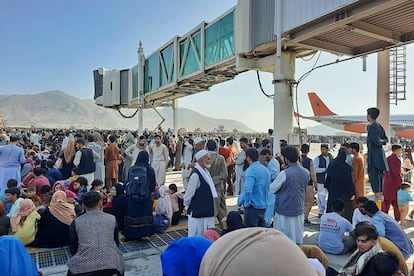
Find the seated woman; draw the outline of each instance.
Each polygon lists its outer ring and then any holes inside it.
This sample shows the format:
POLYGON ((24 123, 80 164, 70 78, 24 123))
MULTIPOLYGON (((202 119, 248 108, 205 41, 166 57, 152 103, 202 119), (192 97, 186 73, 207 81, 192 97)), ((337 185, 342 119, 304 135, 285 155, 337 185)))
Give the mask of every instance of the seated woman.
POLYGON ((239 212, 237 211, 230 211, 225 219, 224 217, 223 220, 223 228, 222 235, 245 227, 241 216, 239 212))
POLYGON ((43 212, 38 224, 38 231, 35 240, 30 246, 48 248, 61 247, 69 244, 69 227, 75 217, 75 209, 74 205, 67 202, 66 194, 62 191, 56 191, 53 196, 49 206, 43 212))
POLYGON ((0 252, 1 260, 0 271, 0 275, 15 275, 36 276, 41 275, 38 270, 35 263, 30 255, 19 239, 10 235, 0 236, 0 252))
POLYGON ((40 218, 39 214, 36 210, 36 208, 32 200, 28 199, 24 199, 21 203, 18 212, 12 217, 11 222, 11 233, 20 239, 24 245, 27 245, 34 241, 36 233, 36 226, 37 222, 40 218))
POLYGON ((271 228, 253 227, 233 231, 221 237, 211 245, 203 257, 200 268, 197 275, 201 276, 220 275, 235 275, 239 276, 262 275, 300 275, 313 276, 320 275, 309 263, 306 257, 298 246, 295 244, 281 232, 271 228))
POLYGON ((185 237, 178 240, 173 241, 161 255, 161 259, 163 274, 165 276, 188 275, 197 275, 204 255, 212 244, 211 241, 203 237, 185 237))
POLYGON ((53 186, 52 192, 55 193, 57 191, 61 191, 65 192, 67 198, 71 198, 75 200, 77 199, 77 194, 69 190, 66 190, 64 181, 63 180, 59 180, 58 182, 57 180, 53 186))
POLYGON ((0 236, 7 235, 9 231, 10 225, 10 220, 8 216, 6 214, 6 208, 4 203, 0 199, 0 236))
POLYGON ((107 213, 109 213, 115 216, 116 220, 117 220, 118 230, 123 230, 123 227, 125 216, 127 209, 127 199, 125 193, 124 186, 120 183, 116 183, 115 185, 111 187, 111 191, 106 204, 103 207, 103 211, 107 213))

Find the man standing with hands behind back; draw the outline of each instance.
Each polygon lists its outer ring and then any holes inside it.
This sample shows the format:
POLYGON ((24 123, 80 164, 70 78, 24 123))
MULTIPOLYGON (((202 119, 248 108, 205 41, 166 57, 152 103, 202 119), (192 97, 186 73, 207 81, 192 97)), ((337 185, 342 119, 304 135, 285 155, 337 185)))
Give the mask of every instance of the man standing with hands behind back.
POLYGON ((379 108, 369 108, 367 111, 367 119, 368 123, 367 128, 367 140, 368 156, 367 161, 368 165, 367 169, 371 186, 376 198, 380 198, 382 196, 383 186, 383 177, 384 171, 387 171, 388 169, 385 153, 382 147, 384 145, 389 141, 382 126, 378 123, 376 121, 380 113, 379 108))

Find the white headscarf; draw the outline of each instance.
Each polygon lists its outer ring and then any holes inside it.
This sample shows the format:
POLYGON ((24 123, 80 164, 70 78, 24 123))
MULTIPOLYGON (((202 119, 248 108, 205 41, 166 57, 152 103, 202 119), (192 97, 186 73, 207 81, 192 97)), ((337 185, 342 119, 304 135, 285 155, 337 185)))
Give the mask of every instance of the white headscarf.
POLYGON ((158 214, 165 215, 169 220, 171 224, 172 215, 173 215, 172 209, 170 196, 168 192, 168 187, 164 185, 159 188, 160 199, 159 197, 155 212, 158 214))

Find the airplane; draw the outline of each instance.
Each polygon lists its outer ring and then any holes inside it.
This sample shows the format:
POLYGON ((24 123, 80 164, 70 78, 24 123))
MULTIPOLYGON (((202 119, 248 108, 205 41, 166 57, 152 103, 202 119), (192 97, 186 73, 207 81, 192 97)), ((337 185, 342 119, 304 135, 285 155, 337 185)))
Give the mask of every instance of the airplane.
MULTIPOLYGON (((304 116, 298 113, 294 113, 296 117, 312 120, 337 129, 357 133, 366 133, 367 121, 366 115, 358 115, 342 116, 338 115, 329 109, 327 106, 319 97, 315 92, 309 92, 308 96, 314 115, 315 116, 304 116)), ((414 115, 390 115, 390 125, 392 136, 396 136, 414 139, 414 115)))

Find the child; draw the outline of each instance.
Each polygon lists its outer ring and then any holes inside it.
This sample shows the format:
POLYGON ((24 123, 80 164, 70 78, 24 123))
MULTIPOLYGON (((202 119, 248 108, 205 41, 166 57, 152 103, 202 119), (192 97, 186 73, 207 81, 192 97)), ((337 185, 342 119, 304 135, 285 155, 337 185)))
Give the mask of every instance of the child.
POLYGON ((180 218, 184 208, 183 201, 183 196, 181 192, 177 192, 177 188, 176 184, 170 184, 168 188, 169 188, 169 191, 171 202, 172 211, 173 213, 171 221, 171 225, 178 225, 179 221, 180 218))
MULTIPOLYGON (((82 206, 82 199, 81 201, 82 194, 83 194, 87 192, 88 180, 86 178, 82 177, 78 177, 75 182, 79 184, 79 188, 77 194, 77 200, 80 206, 81 204, 82 206)), ((74 185, 71 187, 77 189, 77 184, 75 185, 74 185), (73 187, 74 186, 76 187, 73 187)))
POLYGON ((40 197, 36 195, 36 188, 32 186, 29 186, 26 190, 25 194, 24 192, 25 197, 31 199, 34 203, 37 209, 39 208, 42 203, 40 197))
POLYGON ((108 194, 105 193, 104 188, 103 190, 104 185, 103 181, 98 179, 96 179, 92 181, 90 191, 94 191, 100 193, 103 203, 103 205, 105 205, 107 201, 108 194))
POLYGON ((405 217, 407 216, 409 208, 409 201, 413 201, 409 191, 410 191, 410 184, 406 183, 402 183, 400 189, 397 194, 398 204, 399 209, 400 213, 400 223, 401 227, 405 227, 405 217))

